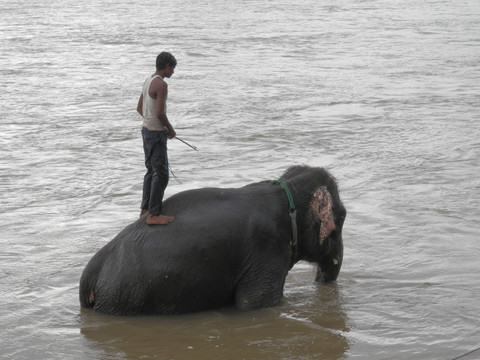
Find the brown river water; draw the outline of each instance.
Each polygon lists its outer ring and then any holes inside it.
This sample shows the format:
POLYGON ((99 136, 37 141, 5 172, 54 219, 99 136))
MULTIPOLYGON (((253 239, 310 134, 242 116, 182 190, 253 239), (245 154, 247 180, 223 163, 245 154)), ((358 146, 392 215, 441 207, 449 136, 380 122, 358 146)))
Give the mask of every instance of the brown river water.
POLYGON ((2 0, 0 16, 0 195, 0 359, 464 359, 480 359, 480 225, 480 2, 476 0, 401 1, 385 0, 329 1, 319 0, 159 1, 19 1, 2 0), (231 308, 179 316, 133 317, 108 316, 79 308, 78 283, 84 267, 95 253, 138 216, 144 170, 140 128, 141 121, 135 110, 143 80, 154 71, 154 58, 161 51, 172 51, 179 63, 169 83, 169 116, 179 136, 198 148, 198 153, 177 140, 169 141, 169 155, 173 173, 166 196, 188 189, 208 186, 235 187, 262 180, 278 178, 289 165, 300 164, 326 167, 338 180, 341 196, 348 212, 344 228, 345 260, 336 284, 315 284, 313 265, 299 262, 288 275, 283 302, 276 307, 243 313, 231 308))

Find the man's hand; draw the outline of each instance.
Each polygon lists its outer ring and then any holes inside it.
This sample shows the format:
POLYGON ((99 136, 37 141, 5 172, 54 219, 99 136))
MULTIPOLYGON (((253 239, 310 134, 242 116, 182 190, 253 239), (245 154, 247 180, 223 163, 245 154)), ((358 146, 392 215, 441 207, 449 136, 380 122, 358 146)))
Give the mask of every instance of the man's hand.
POLYGON ((176 133, 174 129, 172 127, 170 130, 167 128, 165 128, 166 133, 169 139, 173 139, 176 135, 176 133))

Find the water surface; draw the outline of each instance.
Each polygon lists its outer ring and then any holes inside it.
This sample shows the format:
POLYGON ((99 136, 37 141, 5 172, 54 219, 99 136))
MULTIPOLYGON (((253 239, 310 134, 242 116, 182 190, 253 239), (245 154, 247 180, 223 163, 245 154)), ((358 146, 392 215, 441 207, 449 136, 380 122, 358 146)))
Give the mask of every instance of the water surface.
MULTIPOLYGON (((46 358, 51 359, 191 359, 220 358, 243 359, 452 359, 480 347, 479 298, 480 136, 480 4, 476 1, 288 1, 172 1, 160 4, 153 1, 32 1, 25 3, 6 0, 1 4, 0 105, 0 246, 0 322, 2 326, 0 355, 6 359, 46 358), (179 135, 199 148, 197 153, 178 141, 169 141, 171 168, 181 183, 172 178, 166 196, 188 189, 209 186, 236 187, 260 180, 277 178, 292 164, 324 166, 336 176, 348 214, 344 229, 345 259, 336 284, 315 285, 312 265, 299 262, 288 275, 283 302, 278 307, 243 313, 230 309, 173 317, 112 317, 79 308, 77 283, 89 258, 138 216, 143 174, 140 117, 134 112, 144 78, 153 72, 156 53, 171 50, 178 60, 177 72, 169 81, 169 116, 179 135)), ((480 357, 476 351, 463 359, 480 357)))

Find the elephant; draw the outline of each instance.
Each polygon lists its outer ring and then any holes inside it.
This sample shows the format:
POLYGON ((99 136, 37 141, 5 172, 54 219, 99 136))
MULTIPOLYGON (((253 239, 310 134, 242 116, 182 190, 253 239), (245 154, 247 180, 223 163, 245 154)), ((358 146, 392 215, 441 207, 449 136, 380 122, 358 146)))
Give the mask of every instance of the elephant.
POLYGON ((275 306, 281 301, 287 273, 300 260, 316 264, 316 281, 327 283, 337 279, 343 260, 343 244, 342 233, 346 210, 340 199, 336 179, 325 168, 296 165, 288 168, 278 180, 257 182, 238 188, 202 188, 183 191, 173 195, 164 201, 163 210, 176 218, 169 225, 147 225, 143 216, 125 228, 90 259, 80 279, 79 294, 81 306, 101 313, 117 315, 134 315, 179 314, 218 309, 234 306, 242 311, 275 306))

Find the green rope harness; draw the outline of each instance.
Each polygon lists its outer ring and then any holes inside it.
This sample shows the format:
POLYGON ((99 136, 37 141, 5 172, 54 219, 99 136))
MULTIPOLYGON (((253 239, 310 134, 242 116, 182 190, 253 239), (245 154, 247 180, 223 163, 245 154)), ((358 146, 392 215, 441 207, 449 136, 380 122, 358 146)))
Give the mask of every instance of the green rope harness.
POLYGON ((295 204, 293 200, 293 197, 286 183, 282 181, 278 180, 272 180, 268 182, 271 184, 280 185, 284 190, 286 194, 287 198, 289 202, 289 214, 291 219, 292 227, 292 265, 293 266, 295 260, 298 240, 298 235, 296 217, 296 211, 295 204))

